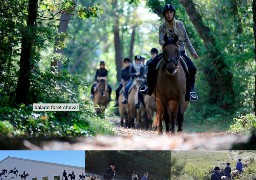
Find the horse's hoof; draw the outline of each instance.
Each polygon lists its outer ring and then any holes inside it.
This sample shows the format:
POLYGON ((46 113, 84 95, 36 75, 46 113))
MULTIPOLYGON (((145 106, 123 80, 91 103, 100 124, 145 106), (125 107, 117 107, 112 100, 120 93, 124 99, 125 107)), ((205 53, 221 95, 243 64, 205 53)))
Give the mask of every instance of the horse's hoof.
POLYGON ((163 132, 158 132, 158 135, 163 135, 163 132))

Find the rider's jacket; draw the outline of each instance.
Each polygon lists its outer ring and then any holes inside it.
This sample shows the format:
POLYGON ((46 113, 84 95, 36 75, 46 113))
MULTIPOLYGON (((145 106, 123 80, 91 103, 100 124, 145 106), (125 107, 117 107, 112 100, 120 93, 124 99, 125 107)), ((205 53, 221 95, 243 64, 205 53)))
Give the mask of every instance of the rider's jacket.
POLYGON ((95 81, 97 81, 97 78, 100 77, 107 77, 108 73, 108 72, 104 67, 103 69, 99 68, 100 69, 97 69, 95 76, 95 81))
POLYGON ((139 78, 144 78, 144 68, 143 64, 137 65, 139 64, 134 63, 134 64, 130 66, 129 71, 130 79, 139 78), (137 75, 135 74, 139 72, 139 73, 141 74, 137 75))
POLYGON ((129 72, 130 66, 126 67, 124 67, 121 71, 121 79, 126 82, 127 81, 130 79, 130 75, 129 72))
POLYGON ((174 31, 170 30, 170 29, 167 22, 166 21, 160 25, 159 30, 159 44, 163 46, 165 44, 164 37, 166 34, 168 38, 169 37, 174 33, 178 36, 178 40, 179 50, 181 51, 185 51, 185 45, 187 46, 190 52, 190 53, 194 53, 195 51, 189 38, 184 25, 181 21, 174 19, 174 31))

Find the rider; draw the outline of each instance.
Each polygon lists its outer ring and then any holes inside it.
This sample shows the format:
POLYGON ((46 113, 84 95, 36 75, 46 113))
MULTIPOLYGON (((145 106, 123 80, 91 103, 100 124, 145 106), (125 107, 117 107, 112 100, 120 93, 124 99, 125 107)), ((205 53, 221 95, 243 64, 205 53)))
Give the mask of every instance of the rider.
MULTIPOLYGON (((100 67, 101 68, 97 69, 95 76, 93 85, 92 85, 90 98, 93 99, 94 97, 94 92, 96 85, 98 81, 98 78, 102 78, 102 77, 107 79, 108 71, 105 67, 105 61, 101 60, 100 63, 100 67)), ((110 85, 108 84, 107 83, 109 94, 109 99, 111 99, 111 95, 112 89, 110 85)))
MULTIPOLYGON (((194 85, 195 83, 195 75, 197 70, 195 66, 189 57, 186 55, 185 50, 185 45, 187 46, 191 54, 194 58, 197 58, 198 56, 190 41, 185 28, 182 22, 173 18, 175 17, 175 13, 176 11, 174 6, 170 4, 166 4, 163 9, 163 14, 165 22, 159 26, 159 41, 160 45, 164 46, 166 37, 167 38, 174 37, 178 37, 178 42, 180 54, 185 60, 186 63, 188 67, 189 74, 189 78, 186 79, 190 81, 190 100, 198 100, 198 97, 195 91, 194 85)), ((156 70, 155 69, 158 63, 162 58, 162 54, 160 54, 155 58, 149 62, 148 67, 148 78, 147 76, 148 83, 148 87, 145 86, 141 88, 140 92, 144 94, 147 93, 148 95, 152 95, 155 85, 157 74, 156 70)))
MULTIPOLYGON (((147 80, 148 66, 149 62, 155 58, 158 54, 158 50, 156 48, 152 48, 150 52, 151 56, 151 60, 150 58, 146 63, 145 67, 144 68, 144 75, 145 81, 143 81, 139 89, 147 84, 147 80)), ((135 105, 137 109, 139 109, 141 101, 142 103, 143 101, 143 96, 142 94, 138 92, 138 99, 136 104, 135 105)))
POLYGON ((116 172, 115 169, 115 163, 111 163, 110 165, 111 166, 107 168, 103 177, 103 180, 112 180, 114 177, 116 172))
POLYGON ((228 161, 227 165, 224 170, 224 175, 230 178, 228 179, 231 179, 231 169, 230 164, 228 161))
POLYGON ((129 71, 130 78, 126 85, 124 93, 124 100, 121 102, 124 104, 126 104, 128 99, 128 92, 130 88, 132 85, 133 81, 135 77, 142 78, 143 78, 144 74, 144 67, 141 61, 142 59, 143 58, 139 55, 136 55, 134 59, 135 59, 135 63, 134 63, 130 66, 129 71))
POLYGON ((211 176, 211 180, 220 180, 221 178, 220 174, 221 170, 217 165, 214 169, 214 172, 211 176))
POLYGON ((236 170, 240 171, 238 172, 241 173, 243 172, 243 165, 240 158, 239 160, 238 158, 238 161, 236 165, 236 170))
POLYGON ((130 64, 131 60, 129 58, 125 58, 123 61, 124 65, 124 67, 121 71, 121 82, 119 84, 118 88, 116 90, 116 104, 113 106, 116 107, 120 104, 118 104, 118 99, 120 92, 124 85, 124 84, 128 83, 127 82, 130 78, 129 70, 130 68, 131 62, 130 64))

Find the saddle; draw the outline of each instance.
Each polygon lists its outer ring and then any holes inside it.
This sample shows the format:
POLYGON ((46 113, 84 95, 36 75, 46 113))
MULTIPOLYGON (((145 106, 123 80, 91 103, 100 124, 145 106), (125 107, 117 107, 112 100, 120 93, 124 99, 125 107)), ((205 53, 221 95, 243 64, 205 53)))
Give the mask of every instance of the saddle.
POLYGON ((128 92, 129 94, 135 85, 136 87, 136 81, 134 79, 133 82, 130 88, 129 88, 128 92))

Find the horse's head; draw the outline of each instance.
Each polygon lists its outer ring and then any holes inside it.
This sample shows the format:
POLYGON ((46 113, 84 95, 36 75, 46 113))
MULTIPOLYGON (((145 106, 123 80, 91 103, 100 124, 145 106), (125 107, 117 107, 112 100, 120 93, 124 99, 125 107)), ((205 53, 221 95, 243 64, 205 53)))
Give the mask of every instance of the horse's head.
POLYGON ((105 92, 106 86, 106 80, 104 79, 99 79, 97 88, 99 93, 103 96, 105 92))
POLYGON ((178 42, 173 41, 169 43, 164 46, 163 51, 163 56, 166 67, 167 73, 170 75, 174 75, 177 71, 178 65, 179 53, 179 49, 177 43, 178 42))

